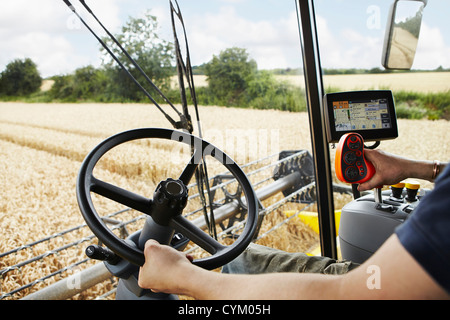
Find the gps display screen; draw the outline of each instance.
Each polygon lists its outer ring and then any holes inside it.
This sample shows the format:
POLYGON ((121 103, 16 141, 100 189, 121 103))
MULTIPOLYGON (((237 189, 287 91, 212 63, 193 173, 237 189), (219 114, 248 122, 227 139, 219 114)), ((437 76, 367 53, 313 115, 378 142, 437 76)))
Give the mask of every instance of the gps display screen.
POLYGON ((391 91, 359 91, 357 92, 349 92, 329 94, 325 96, 325 102, 327 122, 327 130, 328 142, 337 142, 342 135, 349 132, 356 132, 361 134, 366 141, 393 139, 398 137, 395 110, 391 91))
POLYGON ((387 129, 391 127, 391 122, 386 99, 377 99, 379 100, 355 101, 337 101, 333 102, 334 118, 335 127, 336 131, 363 130, 378 129, 387 129))

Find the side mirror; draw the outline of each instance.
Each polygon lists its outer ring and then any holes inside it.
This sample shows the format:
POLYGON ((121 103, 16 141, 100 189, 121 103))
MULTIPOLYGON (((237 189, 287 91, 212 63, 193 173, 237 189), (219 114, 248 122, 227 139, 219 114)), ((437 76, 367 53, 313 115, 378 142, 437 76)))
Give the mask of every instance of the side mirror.
POLYGON ((387 69, 411 69, 414 59, 421 27, 423 12, 428 0, 395 0, 390 10, 386 31, 382 59, 382 65, 387 69))

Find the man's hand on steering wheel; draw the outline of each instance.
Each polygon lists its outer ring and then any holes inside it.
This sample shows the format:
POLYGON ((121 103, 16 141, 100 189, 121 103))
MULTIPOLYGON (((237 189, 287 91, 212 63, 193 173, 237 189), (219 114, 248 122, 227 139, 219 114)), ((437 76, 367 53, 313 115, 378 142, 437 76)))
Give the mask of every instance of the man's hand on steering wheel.
POLYGON ((161 245, 156 240, 147 240, 144 251, 146 263, 140 268, 139 277, 139 286, 143 288, 151 288, 153 292, 162 292, 176 294, 183 294, 178 287, 177 284, 181 283, 186 277, 188 268, 189 269, 198 267, 192 265, 193 257, 182 252, 176 250, 169 246, 161 245))

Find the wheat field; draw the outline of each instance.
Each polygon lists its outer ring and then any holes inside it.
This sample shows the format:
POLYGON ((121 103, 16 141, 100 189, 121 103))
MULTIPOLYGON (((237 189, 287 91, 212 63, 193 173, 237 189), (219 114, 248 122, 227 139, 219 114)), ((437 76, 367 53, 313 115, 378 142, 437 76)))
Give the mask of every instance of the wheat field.
MULTIPOLYGON (((401 91, 427 93, 432 93, 445 92, 450 90, 450 72, 415 72, 411 73, 370 74, 329 75, 323 77, 325 87, 339 88, 344 91, 348 90, 387 89, 394 91, 401 91)), ((303 88, 304 84, 303 77, 282 77, 280 78, 303 88)))
MULTIPOLYGON (((385 89, 388 88, 393 91, 402 91, 426 93, 430 93, 445 92, 450 90, 450 72, 414 72, 410 73, 396 73, 374 74, 355 74, 333 75, 323 75, 324 87, 339 88, 344 91, 349 90, 385 89)), ((297 87, 305 89, 304 75, 276 75, 278 81, 285 81, 297 87)), ((207 76, 195 75, 195 82, 198 87, 207 86, 207 76)), ((178 79, 174 78, 172 83, 176 84, 178 79)))
MULTIPOLYGON (((0 103, 0 253, 10 250, 80 225, 84 223, 78 207, 75 194, 77 173, 84 158, 96 145, 106 138, 117 133, 135 128, 156 127, 169 128, 169 123, 154 106, 141 104, 42 104, 0 103)), ((270 110, 260 110, 238 109, 209 106, 200 108, 200 121, 205 139, 224 151, 241 165, 284 150, 312 149, 308 117, 307 113, 292 113, 270 110)), ((179 156, 184 151, 157 141, 144 144, 133 144, 109 157, 99 164, 98 172, 100 176, 113 181, 124 188, 150 197, 158 181, 179 175, 186 164, 179 156)), ((400 137, 393 141, 382 142, 381 149, 416 159, 436 159, 447 161, 450 157, 450 122, 445 121, 409 120, 398 120, 400 137)), ((91 240, 87 240, 66 254, 52 254, 34 265, 29 265, 10 272, 1 278, 1 294, 57 270, 84 257, 84 249, 91 240)), ((292 221, 260 240, 261 244, 289 251, 306 251, 318 242, 318 237, 312 230, 300 222, 292 221)), ((6 268, 34 255, 43 254, 66 243, 89 237, 90 231, 86 227, 74 235, 55 238, 43 245, 36 245, 31 252, 17 253, 0 258, 0 270, 6 268)), ((299 209, 297 204, 288 204, 267 218, 261 232, 265 232, 286 218, 284 211, 299 209)), ((86 292, 77 295, 73 299, 92 299, 110 289, 115 284, 109 280, 86 292)), ((10 298, 16 299, 50 284, 56 279, 38 283, 31 289, 22 291, 10 298)), ((122 208, 115 203, 98 200, 106 214, 122 208)), ((351 199, 347 196, 335 195, 335 205, 338 210, 351 199)), ((224 167, 211 167, 210 176, 220 172, 224 167)), ((263 203, 266 207, 281 197, 277 196, 263 203)), ((428 183, 422 182, 424 187, 433 187, 428 183)), ((333 162, 335 150, 330 150, 333 162)), ((69 270, 60 277, 71 275, 69 270)))

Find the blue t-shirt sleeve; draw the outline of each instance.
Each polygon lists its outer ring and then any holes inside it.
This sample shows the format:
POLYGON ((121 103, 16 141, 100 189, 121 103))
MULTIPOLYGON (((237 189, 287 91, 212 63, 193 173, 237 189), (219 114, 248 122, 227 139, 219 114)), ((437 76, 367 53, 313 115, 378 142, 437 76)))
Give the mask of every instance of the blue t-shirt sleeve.
POLYGON ((428 273, 438 283, 450 294, 450 164, 441 174, 436 181, 434 190, 423 198, 421 202, 409 219, 399 227, 397 228, 396 233, 403 246, 428 273))

